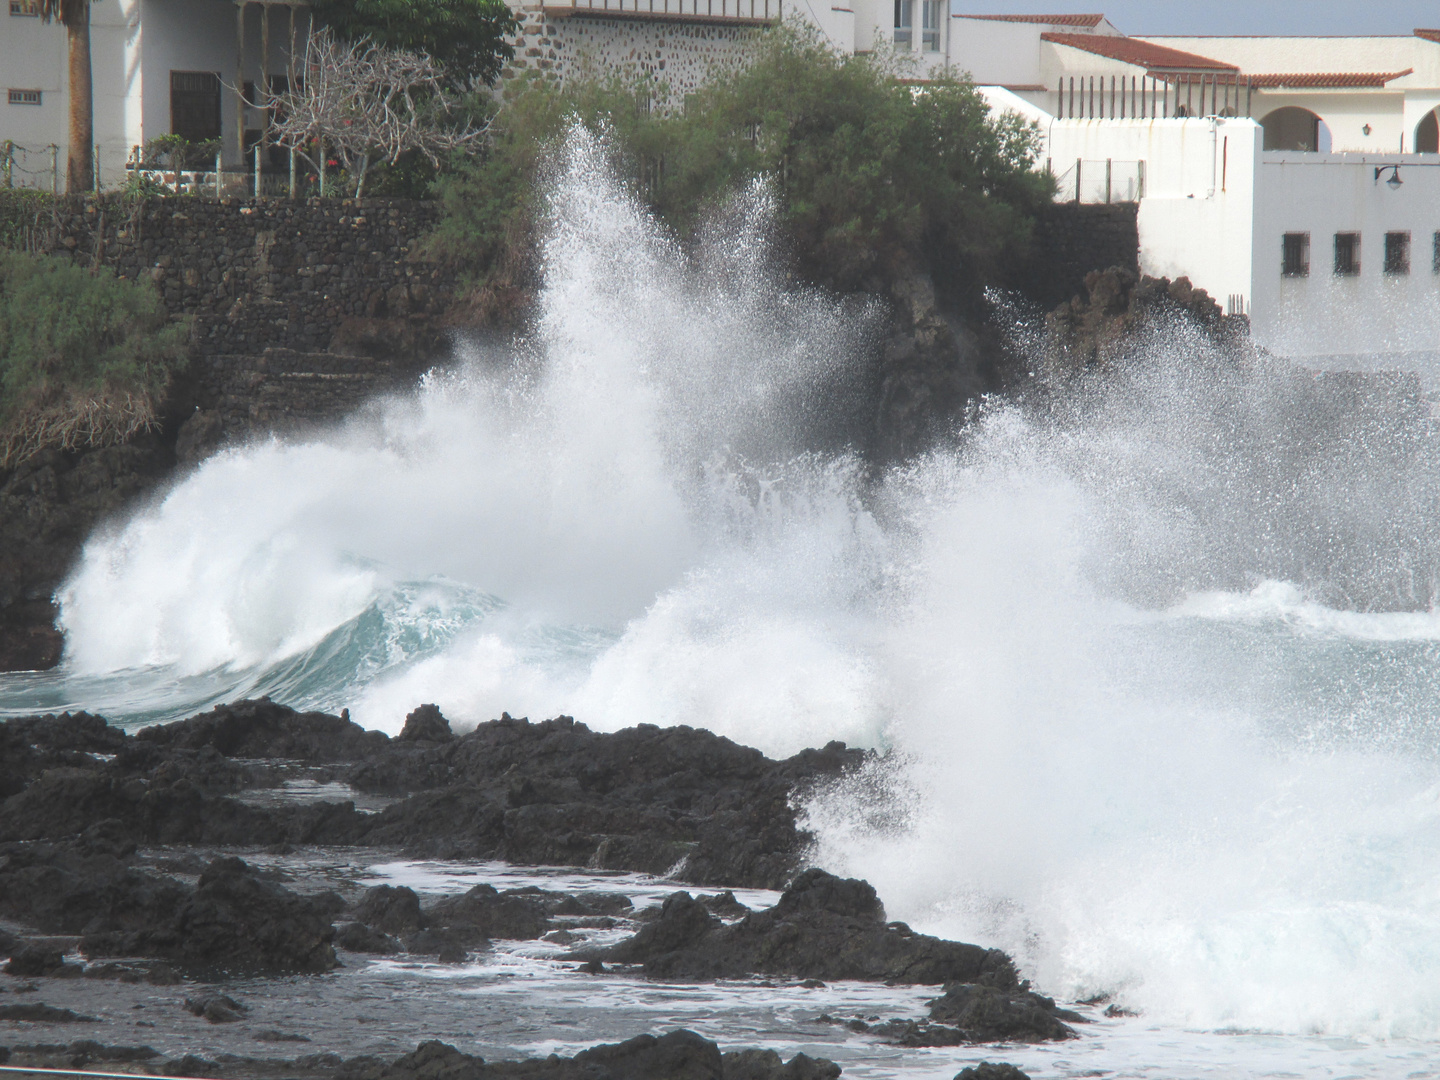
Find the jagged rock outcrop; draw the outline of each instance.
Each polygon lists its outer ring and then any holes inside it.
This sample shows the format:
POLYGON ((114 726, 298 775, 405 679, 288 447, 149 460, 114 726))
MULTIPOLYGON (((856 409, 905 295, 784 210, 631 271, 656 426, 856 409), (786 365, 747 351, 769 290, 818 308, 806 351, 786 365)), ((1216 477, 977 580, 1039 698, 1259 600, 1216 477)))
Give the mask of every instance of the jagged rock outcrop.
POLYGON ((816 868, 803 872, 773 908, 752 913, 727 926, 688 893, 675 893, 666 900, 659 917, 641 928, 634 937, 594 957, 605 961, 643 965, 647 976, 675 979, 718 979, 760 974, 826 980, 849 979, 906 983, 986 982, 1006 989, 1018 985, 1012 962, 1002 952, 917 934, 903 923, 889 923, 873 888, 863 881, 839 878, 816 868))
POLYGON ((1224 351, 1240 356, 1250 349, 1248 319, 1242 315, 1226 315, 1215 300, 1184 277, 1174 280, 1139 275, 1130 269, 1115 267, 1090 272, 1085 278, 1085 293, 1058 307, 1047 318, 1042 360, 1045 377, 1053 386, 1093 368, 1102 368, 1140 355, 1153 344, 1151 334, 1185 329, 1224 351))
POLYGON ((859 766, 866 754, 837 742, 779 762, 701 729, 642 726, 610 734, 597 733, 565 716, 536 724, 506 716, 457 737, 437 709, 412 712, 408 737, 394 739, 362 729, 344 717, 299 712, 265 700, 235 703, 177 723, 146 728, 134 737, 106 732, 97 718, 42 718, 20 721, 16 730, 63 733, 75 743, 24 751, 0 768, 0 780, 13 794, 0 805, 0 840, 63 840, 102 820, 118 835, 142 843, 369 845, 395 847, 430 858, 499 858, 518 863, 576 865, 664 874, 677 868, 682 880, 701 885, 781 887, 798 869, 808 838, 797 826, 792 799, 808 787, 859 766), (296 767, 317 768, 360 791, 398 798, 376 814, 359 813, 350 802, 260 807, 232 797, 246 788, 276 786, 296 767))

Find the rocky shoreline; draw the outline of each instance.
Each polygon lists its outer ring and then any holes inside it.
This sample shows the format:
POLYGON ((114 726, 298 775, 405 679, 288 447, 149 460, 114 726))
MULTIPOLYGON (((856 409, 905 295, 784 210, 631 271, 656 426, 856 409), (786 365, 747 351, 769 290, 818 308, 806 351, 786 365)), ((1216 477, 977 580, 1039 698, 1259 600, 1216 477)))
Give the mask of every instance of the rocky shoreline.
MULTIPOLYGON (((838 981, 933 988, 925 1017, 813 1017, 902 1047, 1070 1039, 1082 1017, 1029 990, 1005 953, 916 933, 888 918, 872 886, 805 865, 812 838, 799 827, 795 805, 817 785, 837 782, 870 758, 837 742, 778 762, 706 731, 646 726, 601 735, 565 716, 535 724, 505 716, 458 736, 435 706, 418 707, 395 739, 332 715, 299 713, 262 698, 129 735, 86 713, 13 719, 0 726, 0 952, 9 956, 0 998, 0 1034, 14 1063, 220 1077, 321 1076, 347 1080, 478 1080, 485 1077, 695 1077, 804 1080, 839 1075, 839 1066, 806 1057, 785 1062, 768 1050, 721 1053, 716 1044, 684 1030, 607 1044, 573 1057, 494 1064, 435 1041, 394 1062, 324 1053, 294 1058, 173 1056, 86 1038, 63 1044, 17 1039, 13 1031, 91 1023, 81 990, 106 985, 180 996, 189 1014, 213 1025, 241 1021, 249 1008, 226 988, 246 984, 283 997, 302 981, 381 956, 405 963, 465 964, 508 942, 536 942, 579 977, 700 984, 721 980, 785 980, 806 987, 838 981), (374 853, 645 874, 691 885, 638 908, 624 891, 472 888, 436 899, 404 886, 340 884, 283 871, 266 861, 305 851, 374 853), (734 890, 783 890, 772 906, 749 907, 734 890), (324 798, 285 798, 298 788, 326 793, 324 798)), ((276 1034, 277 1042, 310 1040, 301 1031, 276 1034)))

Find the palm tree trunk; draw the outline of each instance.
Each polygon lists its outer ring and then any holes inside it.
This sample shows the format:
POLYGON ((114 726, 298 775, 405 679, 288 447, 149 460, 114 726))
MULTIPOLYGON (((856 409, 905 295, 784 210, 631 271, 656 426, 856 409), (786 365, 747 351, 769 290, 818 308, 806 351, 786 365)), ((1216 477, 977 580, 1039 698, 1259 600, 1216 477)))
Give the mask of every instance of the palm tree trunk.
POLYGON ((69 81, 69 147, 66 190, 69 194, 92 190, 94 186, 93 165, 93 101, 90 32, 90 2, 73 4, 66 23, 68 39, 69 81))

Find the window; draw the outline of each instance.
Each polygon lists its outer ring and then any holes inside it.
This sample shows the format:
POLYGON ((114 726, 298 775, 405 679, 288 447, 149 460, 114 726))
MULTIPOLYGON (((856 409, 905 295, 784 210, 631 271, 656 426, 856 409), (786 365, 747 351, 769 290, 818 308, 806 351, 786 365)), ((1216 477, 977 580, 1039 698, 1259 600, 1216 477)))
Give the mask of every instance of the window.
POLYGON ((1407 232, 1386 232, 1385 237, 1384 270, 1385 274, 1408 274, 1410 270, 1410 246, 1411 234, 1407 232))
POLYGON ((1335 275, 1354 276, 1360 274, 1360 233, 1336 233, 1334 241, 1334 271, 1335 275))
POLYGON ((1440 274, 1440 232, 1435 232, 1433 237, 1432 270, 1433 273, 1440 274))
POLYGON ((9 0, 9 12, 10 16, 31 17, 38 17, 40 13, 40 7, 39 0, 9 0))
POLYGON ((941 4, 940 0, 923 0, 922 15, 922 48, 928 52, 938 52, 940 48, 941 4))
POLYGON ((8 105, 42 105, 42 91, 37 89, 8 89, 8 105))
POLYGON ((191 72, 171 71, 171 132, 184 138, 193 144, 219 138, 221 134, 220 103, 221 85, 218 75, 208 72, 191 72))
POLYGON ((894 45, 909 50, 912 46, 913 14, 914 0, 895 0, 894 7, 894 45))
POLYGON ((1282 275, 1288 277, 1305 277, 1309 275, 1310 247, 1310 238, 1308 233, 1285 233, 1282 238, 1282 275))

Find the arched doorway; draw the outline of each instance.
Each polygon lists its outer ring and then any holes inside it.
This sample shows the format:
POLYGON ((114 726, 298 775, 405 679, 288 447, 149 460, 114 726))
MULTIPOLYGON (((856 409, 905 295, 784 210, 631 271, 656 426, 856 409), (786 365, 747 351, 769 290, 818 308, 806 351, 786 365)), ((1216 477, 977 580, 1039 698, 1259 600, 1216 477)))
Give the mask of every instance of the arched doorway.
POLYGON ((1303 108, 1291 106, 1278 109, 1270 113, 1261 120, 1264 150, 1317 151, 1329 151, 1329 130, 1317 114, 1303 108))
POLYGON ((1422 119, 1415 129, 1414 150, 1418 153, 1440 153, 1440 125, 1437 121, 1436 110, 1432 110, 1422 119))

